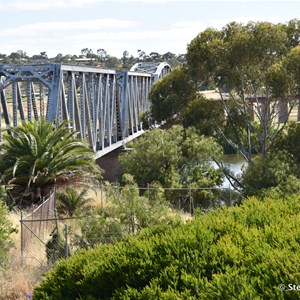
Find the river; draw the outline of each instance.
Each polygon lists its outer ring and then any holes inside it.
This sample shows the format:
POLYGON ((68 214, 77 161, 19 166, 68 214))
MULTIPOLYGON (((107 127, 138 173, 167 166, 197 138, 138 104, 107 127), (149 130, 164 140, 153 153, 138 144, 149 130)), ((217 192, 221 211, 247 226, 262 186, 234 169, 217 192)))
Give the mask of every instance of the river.
MULTIPOLYGON (((242 169, 246 164, 246 162, 242 155, 238 154, 228 154, 224 155, 222 160, 229 169, 236 175, 238 175, 242 173, 242 169)), ((229 182, 225 177, 222 186, 225 187, 229 187, 229 182)))

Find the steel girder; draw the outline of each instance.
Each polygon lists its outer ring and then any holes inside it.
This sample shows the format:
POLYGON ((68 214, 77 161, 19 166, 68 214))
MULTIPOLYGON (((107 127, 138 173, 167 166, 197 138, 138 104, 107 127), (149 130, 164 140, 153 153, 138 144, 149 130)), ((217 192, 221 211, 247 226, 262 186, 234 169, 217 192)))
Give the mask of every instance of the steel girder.
POLYGON ((111 70, 88 67, 56 64, 38 65, 20 65, 16 66, 0 65, 0 96, 1 100, 0 111, 1 127, 17 126, 21 120, 31 120, 45 116, 48 121, 53 121, 58 125, 64 120, 70 121, 70 130, 77 131, 80 138, 88 141, 91 147, 95 152, 95 157, 98 158, 119 147, 143 133, 143 129, 139 120, 139 115, 149 108, 148 95, 154 81, 169 73, 171 69, 168 64, 162 63, 149 66, 136 66, 135 70, 118 72, 111 70))
POLYGON ((160 63, 140 62, 133 65, 130 70, 131 71, 139 72, 148 73, 152 74, 152 78, 154 82, 155 81, 163 77, 172 71, 170 65, 164 62, 160 63))

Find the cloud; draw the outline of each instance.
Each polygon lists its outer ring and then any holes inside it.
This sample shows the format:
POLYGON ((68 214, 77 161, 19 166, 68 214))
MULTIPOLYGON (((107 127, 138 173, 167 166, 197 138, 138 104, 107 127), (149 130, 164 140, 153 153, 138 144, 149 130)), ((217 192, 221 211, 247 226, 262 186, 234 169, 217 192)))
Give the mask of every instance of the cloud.
MULTIPOLYGON (((180 2, 183 0, 9 0, 5 1, 0 4, 0 10, 8 9, 19 10, 42 10, 58 8, 62 8, 81 7, 88 6, 94 4, 108 2, 130 2, 153 3, 161 3, 176 2, 180 2)), ((197 1, 195 0, 186 0, 189 1, 197 1)))
MULTIPOLYGON (((184 3, 191 2, 204 2, 208 0, 2 0, 2 3, 0 3, 0 10, 10 9, 15 10, 42 10, 58 8, 62 8, 81 7, 88 6, 94 4, 108 2, 118 2, 127 3, 131 2, 140 3, 146 3, 151 4, 180 2, 184 3)), ((230 2, 279 2, 282 0, 233 0, 230 2)), ((212 2, 225 2, 228 0, 212 0, 212 2)), ((293 2, 297 2, 299 0, 288 0, 293 2)))
POLYGON ((7 54, 19 50, 23 50, 29 55, 37 54, 42 51, 46 51, 51 58, 59 53, 68 54, 80 54, 80 50, 87 47, 96 52, 97 49, 102 48, 106 50, 109 55, 120 57, 125 50, 129 51, 131 54, 136 55, 137 49, 141 49, 147 53, 154 52, 165 53, 169 51, 175 53, 185 53, 186 44, 199 32, 198 26, 190 24, 179 23, 164 29, 160 29, 142 30, 138 22, 129 20, 111 19, 98 19, 96 20, 90 20, 59 22, 46 22, 17 26, 13 28, 4 28, 0 29, 0 39, 7 41, 1 47, 1 52, 7 54), (194 27, 187 30, 188 25, 194 27))
POLYGON ((0 7, 1 10, 5 9, 24 10, 42 10, 54 8, 61 8, 80 7, 100 2, 107 1, 105 0, 38 0, 40 1, 34 0, 11 0, 4 3, 0 3, 0 7))
POLYGON ((100 29, 103 30, 107 29, 111 30, 128 28, 136 26, 138 23, 134 21, 113 19, 109 18, 107 19, 86 20, 76 21, 60 21, 48 22, 34 23, 20 26, 12 28, 6 28, 0 29, 0 37, 2 38, 12 36, 18 37, 27 36, 29 37, 37 35, 52 34, 56 34, 63 33, 67 36, 69 31, 96 31, 100 29))

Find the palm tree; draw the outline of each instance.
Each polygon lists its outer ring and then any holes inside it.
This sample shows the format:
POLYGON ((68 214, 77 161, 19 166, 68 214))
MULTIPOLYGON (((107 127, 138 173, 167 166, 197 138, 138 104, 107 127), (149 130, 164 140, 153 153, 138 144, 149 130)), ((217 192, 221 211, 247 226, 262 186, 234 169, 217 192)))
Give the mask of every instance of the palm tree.
POLYGON ((85 208, 88 203, 93 199, 89 198, 86 198, 87 194, 87 189, 84 189, 79 192, 71 188, 66 188, 65 192, 63 193, 58 193, 57 196, 56 201, 56 206, 58 213, 66 215, 69 217, 73 217, 78 210, 81 209, 85 208))
POLYGON ((46 196, 56 187, 67 186, 76 184, 81 185, 95 184, 100 174, 100 169, 95 162, 93 151, 88 147, 86 143, 76 138, 76 132, 70 132, 68 122, 63 122, 56 128, 54 123, 48 122, 44 117, 39 120, 24 122, 17 127, 9 128, 3 136, 3 142, 0 148, 0 166, 1 184, 5 185, 7 190, 16 203, 20 205, 25 206, 38 202, 42 197, 46 196))

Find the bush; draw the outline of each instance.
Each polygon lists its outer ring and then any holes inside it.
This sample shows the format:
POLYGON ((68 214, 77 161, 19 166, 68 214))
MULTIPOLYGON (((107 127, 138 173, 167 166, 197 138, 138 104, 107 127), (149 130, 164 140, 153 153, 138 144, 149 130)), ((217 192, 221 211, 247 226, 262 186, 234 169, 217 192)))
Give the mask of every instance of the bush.
POLYGON ((180 215, 172 210, 166 201, 164 197, 163 189, 157 184, 152 186, 153 189, 146 191, 141 195, 138 187, 131 175, 125 174, 122 179, 125 184, 123 187, 118 184, 108 184, 105 186, 107 206, 101 208, 93 207, 81 211, 79 215, 80 219, 80 234, 75 234, 75 246, 87 249, 93 247, 97 244, 108 243, 113 243, 125 238, 129 235, 139 233, 142 229, 163 223, 172 223, 180 221, 180 215))
POLYGON ((142 231, 140 235, 130 237, 126 240, 112 245, 101 245, 90 251, 85 250, 54 266, 34 292, 34 299, 169 299, 299 299, 299 290, 290 290, 280 291, 278 284, 300 284, 300 261, 299 257, 300 243, 300 196, 291 196, 286 200, 274 200, 267 198, 261 201, 255 198, 245 200, 244 205, 227 208, 223 207, 200 216, 185 224, 178 224, 172 227, 165 225, 142 231))
POLYGON ((10 235, 14 230, 10 221, 9 220, 8 215, 8 211, 7 206, 3 203, 1 199, 0 200, 0 271, 6 266, 8 258, 8 253, 9 249, 13 246, 12 241, 10 235))

